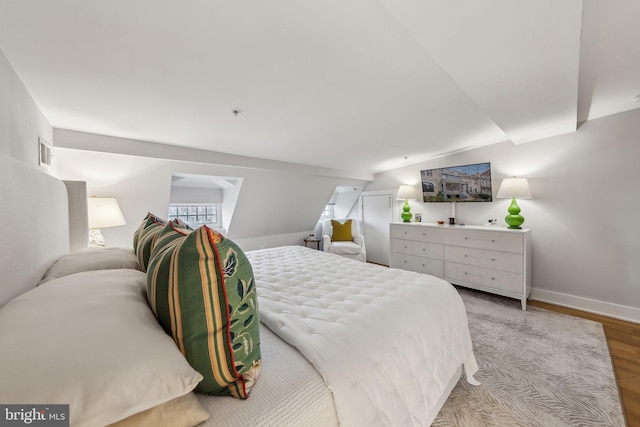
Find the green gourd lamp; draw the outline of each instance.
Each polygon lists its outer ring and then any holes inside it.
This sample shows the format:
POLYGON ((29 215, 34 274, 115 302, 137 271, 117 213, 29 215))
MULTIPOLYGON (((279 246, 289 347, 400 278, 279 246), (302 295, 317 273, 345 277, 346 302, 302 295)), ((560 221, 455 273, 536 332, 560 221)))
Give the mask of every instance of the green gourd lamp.
POLYGON ((416 200, 416 196, 415 187, 410 185, 401 185, 398 190, 397 200, 404 200, 403 211, 401 215, 403 222, 410 222, 412 217, 410 210, 409 200, 416 200))
POLYGON ((525 199, 530 199, 532 198, 527 179, 525 178, 512 177, 503 179, 496 195, 496 198, 511 198, 512 200, 508 209, 509 215, 505 216, 505 221, 510 229, 521 229, 521 226, 524 222, 524 217, 520 214, 521 210, 516 201, 516 198, 525 199))

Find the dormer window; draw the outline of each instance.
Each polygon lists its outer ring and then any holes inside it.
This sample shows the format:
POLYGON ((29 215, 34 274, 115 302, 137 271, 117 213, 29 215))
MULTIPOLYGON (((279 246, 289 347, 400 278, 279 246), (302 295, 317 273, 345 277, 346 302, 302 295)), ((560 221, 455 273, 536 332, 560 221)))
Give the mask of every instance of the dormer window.
POLYGON ((191 204, 170 204, 169 208, 168 217, 169 220, 175 219, 179 219, 195 229, 203 225, 206 225, 212 228, 221 228, 221 223, 219 213, 220 208, 219 204, 209 204, 193 203, 191 204))

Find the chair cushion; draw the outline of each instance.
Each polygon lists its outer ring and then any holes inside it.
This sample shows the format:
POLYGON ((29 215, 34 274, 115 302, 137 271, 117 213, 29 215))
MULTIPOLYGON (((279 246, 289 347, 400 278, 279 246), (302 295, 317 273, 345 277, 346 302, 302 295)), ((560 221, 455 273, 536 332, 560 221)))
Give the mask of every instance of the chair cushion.
POLYGON ((352 228, 352 220, 346 220, 343 224, 335 220, 331 220, 332 230, 332 242, 349 241, 353 241, 352 228))
MULTIPOLYGON (((200 392, 213 395, 228 395, 245 400, 260 371, 259 322, 258 302, 252 268, 245 255, 237 245, 206 226, 202 226, 184 237, 180 236, 168 241, 164 248, 157 247, 149 265, 147 277, 147 288, 150 305, 167 333, 171 335, 179 348, 193 367, 205 377, 196 389, 200 392)), ((173 228, 172 233, 180 233, 173 228)))
POLYGON ((340 241, 332 243, 328 252, 340 255, 356 255, 362 253, 362 247, 352 241, 348 242, 342 242, 340 241))

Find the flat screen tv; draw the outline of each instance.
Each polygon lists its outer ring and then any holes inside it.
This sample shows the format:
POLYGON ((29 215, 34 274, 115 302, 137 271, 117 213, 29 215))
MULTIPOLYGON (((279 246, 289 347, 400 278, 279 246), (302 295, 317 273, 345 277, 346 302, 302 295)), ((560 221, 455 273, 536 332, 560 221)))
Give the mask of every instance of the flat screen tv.
POLYGON ((421 170, 421 183, 423 202, 492 202, 491 168, 490 163, 482 163, 465 165, 435 169, 421 170))

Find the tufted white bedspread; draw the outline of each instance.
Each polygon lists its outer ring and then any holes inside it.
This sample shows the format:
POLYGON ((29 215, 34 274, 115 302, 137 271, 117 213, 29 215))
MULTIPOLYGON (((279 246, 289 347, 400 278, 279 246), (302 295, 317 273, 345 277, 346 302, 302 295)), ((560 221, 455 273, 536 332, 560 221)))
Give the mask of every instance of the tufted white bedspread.
POLYGON ((294 346, 314 365, 333 393, 338 417, 342 426, 428 426, 436 416, 449 383, 462 364, 468 381, 472 382, 472 376, 478 369, 473 352, 464 305, 455 288, 445 281, 431 276, 364 263, 308 248, 290 246, 247 252, 254 270, 259 298, 261 321, 280 337, 294 346))

